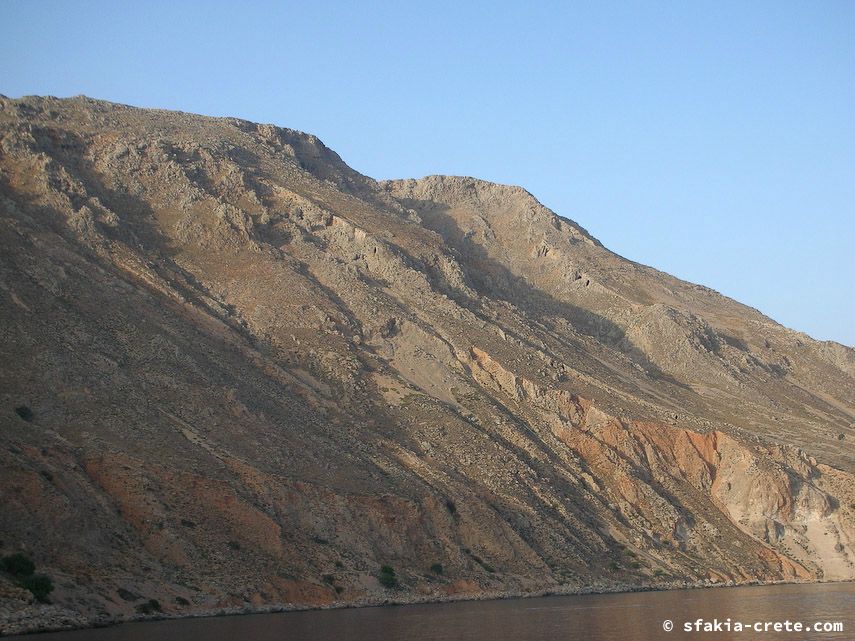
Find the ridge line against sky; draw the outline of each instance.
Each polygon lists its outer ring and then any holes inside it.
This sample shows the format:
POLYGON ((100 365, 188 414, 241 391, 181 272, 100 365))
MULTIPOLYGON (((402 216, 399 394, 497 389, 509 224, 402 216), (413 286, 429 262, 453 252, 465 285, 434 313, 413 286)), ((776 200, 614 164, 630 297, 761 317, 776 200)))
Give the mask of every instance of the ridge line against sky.
POLYGON ((855 82, 855 3, 728 2, 680 4, 629 2, 572 7, 562 3, 421 3, 417 5, 259 2, 240 7, 223 2, 134 6, 105 2, 73 3, 8 0, 0 6, 0 94, 84 95, 120 103, 269 122, 317 135, 355 169, 379 180, 451 173, 522 186, 557 214, 575 220, 608 248, 625 257, 722 292, 793 329, 855 346, 855 82))

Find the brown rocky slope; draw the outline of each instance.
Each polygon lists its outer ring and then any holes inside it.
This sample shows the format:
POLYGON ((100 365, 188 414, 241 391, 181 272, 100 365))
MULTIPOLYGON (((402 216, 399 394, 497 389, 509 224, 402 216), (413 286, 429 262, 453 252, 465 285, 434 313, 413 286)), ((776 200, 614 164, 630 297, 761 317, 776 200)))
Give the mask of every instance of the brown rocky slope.
POLYGON ((6 631, 133 616, 141 604, 155 598, 166 614, 494 594, 730 582, 855 578, 855 350, 787 330, 748 306, 612 254, 574 222, 556 216, 523 190, 455 176, 380 182, 356 173, 315 137, 268 125, 128 107, 82 98, 0 99, 0 440, 0 553, 25 552, 54 581, 53 606, 34 605, 8 576, 0 578, 0 607, 6 631), (398 587, 380 585, 381 564, 394 567, 398 587))

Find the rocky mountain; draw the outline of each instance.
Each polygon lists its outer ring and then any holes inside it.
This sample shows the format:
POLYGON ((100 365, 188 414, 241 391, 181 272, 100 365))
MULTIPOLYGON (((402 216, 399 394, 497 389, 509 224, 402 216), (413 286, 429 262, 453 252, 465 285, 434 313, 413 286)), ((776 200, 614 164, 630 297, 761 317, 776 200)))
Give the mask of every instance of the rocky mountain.
POLYGON ((7 572, 0 581, 0 606, 6 631, 126 617, 159 610, 167 614, 713 583, 855 579, 855 350, 788 330, 746 305, 613 254, 574 222, 554 214, 523 189, 454 176, 379 182, 355 172, 314 136, 236 119, 137 109, 79 97, 0 99, 0 544, 3 556, 21 552, 54 581, 49 606, 35 603, 7 572))

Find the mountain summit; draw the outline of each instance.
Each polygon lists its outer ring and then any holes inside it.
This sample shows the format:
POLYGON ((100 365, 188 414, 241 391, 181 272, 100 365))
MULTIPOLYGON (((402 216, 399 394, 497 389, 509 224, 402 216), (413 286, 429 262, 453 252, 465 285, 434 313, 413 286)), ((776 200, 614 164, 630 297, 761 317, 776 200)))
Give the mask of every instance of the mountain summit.
POLYGON ((0 440, 1 554, 25 553, 54 583, 50 606, 35 604, 7 573, 0 576, 0 601, 8 630, 112 620, 156 609, 175 614, 552 592, 855 577, 855 350, 788 330, 744 304, 615 255, 575 223, 554 214, 523 189, 447 175, 382 182, 360 175, 312 135, 247 121, 132 108, 84 98, 0 98, 0 440))

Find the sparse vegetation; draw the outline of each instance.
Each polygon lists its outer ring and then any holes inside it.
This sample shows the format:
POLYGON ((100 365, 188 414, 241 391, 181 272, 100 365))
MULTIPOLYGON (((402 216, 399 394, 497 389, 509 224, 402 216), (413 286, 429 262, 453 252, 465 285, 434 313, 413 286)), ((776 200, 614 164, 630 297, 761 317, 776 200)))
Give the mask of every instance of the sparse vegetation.
POLYGON ((15 553, 4 557, 0 561, 0 567, 5 572, 17 578, 29 576, 33 574, 35 570, 35 565, 32 560, 22 553, 15 553))
POLYGON ((381 565, 380 572, 378 578, 379 581, 382 586, 388 589, 395 588, 398 584, 397 576, 394 569, 388 565, 381 565))
POLYGON ((186 519, 182 518, 180 522, 182 526, 189 528, 194 528, 196 527, 196 523, 188 519, 186 519))
POLYGON ((134 601, 140 598, 138 595, 124 588, 118 588, 117 593, 119 597, 126 601, 134 601))
POLYGON ((137 612, 148 615, 149 614, 158 613, 162 611, 161 605, 158 600, 154 599, 149 599, 149 600, 136 606, 137 612))
POLYGON ((335 581, 335 577, 331 574, 327 574, 323 576, 323 581, 329 585, 333 585, 335 581))
POLYGON ((24 578, 21 582, 21 586, 30 591, 39 602, 48 603, 48 595, 53 591, 54 587, 51 579, 45 575, 34 575, 24 578))
POLYGON ((228 542, 228 547, 236 551, 241 549, 240 543, 236 541, 232 540, 228 542))
POLYGON ((47 575, 34 575, 36 567, 33 561, 23 553, 14 553, 0 559, 0 568, 15 579, 17 584, 31 592, 38 601, 48 603, 48 595, 54 590, 52 581, 47 575))
POLYGON ((14 411, 21 419, 28 422, 32 422, 34 416, 32 410, 28 406, 24 405, 19 406, 15 407, 14 411))

